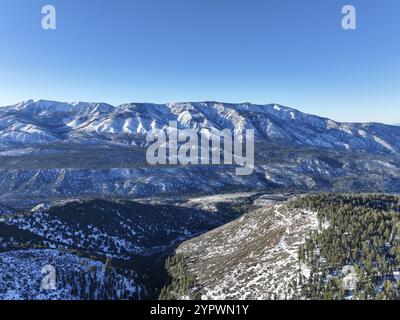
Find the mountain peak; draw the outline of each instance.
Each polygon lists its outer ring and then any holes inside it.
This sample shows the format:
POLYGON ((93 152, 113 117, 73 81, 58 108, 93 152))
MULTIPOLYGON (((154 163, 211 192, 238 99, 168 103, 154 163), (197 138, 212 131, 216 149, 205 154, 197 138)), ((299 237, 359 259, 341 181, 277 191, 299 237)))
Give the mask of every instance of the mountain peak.
POLYGON ((382 124, 343 123, 303 113, 297 110, 277 104, 260 105, 247 103, 237 104, 211 101, 199 102, 179 102, 164 104, 138 103, 127 104, 116 107, 103 103, 74 102, 70 103, 45 100, 30 100, 0 109, 0 142, 5 145, 35 143, 44 144, 59 140, 79 142, 92 141, 116 141, 128 145, 141 144, 147 132, 154 128, 164 128, 172 121, 177 121, 180 128, 191 128, 199 132, 208 128, 227 129, 239 134, 245 129, 254 129, 257 142, 270 142, 287 145, 298 145, 343 150, 363 150, 375 152, 398 152, 400 148, 400 128, 382 124))

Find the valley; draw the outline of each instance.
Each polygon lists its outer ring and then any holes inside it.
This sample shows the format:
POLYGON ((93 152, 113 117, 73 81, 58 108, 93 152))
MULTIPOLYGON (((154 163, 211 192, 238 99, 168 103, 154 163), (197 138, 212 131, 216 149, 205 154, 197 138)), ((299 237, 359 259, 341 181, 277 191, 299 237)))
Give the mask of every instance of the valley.
POLYGON ((173 254, 175 249, 181 242, 219 226, 240 216, 244 208, 235 207, 240 201, 247 198, 248 194, 226 195, 219 201, 212 201, 206 206, 201 202, 176 199, 174 204, 155 204, 154 200, 146 199, 140 201, 72 200, 58 203, 37 206, 29 210, 14 210, 3 206, 0 216, 0 257, 3 262, 0 267, 0 287, 4 289, 0 293, 0 299, 16 298, 43 299, 88 299, 92 297, 98 299, 142 299, 157 298, 160 290, 168 278, 164 267, 166 258, 173 254), (58 289, 47 293, 40 288, 41 270, 47 264, 54 265, 59 275, 58 289), (121 284, 113 286, 115 291, 105 293, 93 288, 111 287, 113 281, 121 284), (11 264, 10 260, 15 266, 11 268, 11 264), (66 264, 70 262, 71 268, 66 264))
POLYGON ((35 207, 28 211, 15 210, 3 206, 0 217, 0 289, 0 299, 158 299, 167 300, 194 299, 211 300, 336 299, 359 297, 363 299, 374 297, 384 298, 396 289, 400 271, 398 233, 398 213, 400 209, 400 200, 398 196, 371 194, 342 194, 336 193, 306 194, 254 192, 239 192, 184 198, 170 198, 166 201, 150 198, 133 201, 121 200, 73 200, 35 207), (340 291, 340 284, 345 274, 341 274, 343 267, 355 265, 360 282, 359 291, 340 291), (57 290, 48 291, 41 288, 42 268, 47 265, 53 266, 57 272, 57 290), (335 232, 338 223, 348 229, 334 234, 333 246, 323 242, 335 232), (386 257, 387 264, 381 265, 383 258, 370 258, 374 249, 386 257), (343 213, 360 216, 343 224, 343 213), (366 230, 358 221, 370 221, 366 230), (369 238, 376 247, 368 248, 369 238), (365 229, 370 235, 357 235, 365 229), (316 292, 313 287, 327 287, 316 292), (340 243, 349 247, 342 251, 340 243), (315 281, 324 281, 322 285, 315 281))

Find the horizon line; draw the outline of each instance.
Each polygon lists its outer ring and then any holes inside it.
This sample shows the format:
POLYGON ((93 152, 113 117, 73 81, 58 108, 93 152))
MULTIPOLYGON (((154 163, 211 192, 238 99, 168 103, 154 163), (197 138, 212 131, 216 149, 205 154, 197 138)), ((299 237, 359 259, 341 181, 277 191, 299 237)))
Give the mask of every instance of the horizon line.
POLYGON ((122 106, 128 105, 143 104, 153 105, 164 106, 171 104, 184 104, 191 103, 195 104, 208 103, 213 103, 229 105, 244 105, 249 104, 249 105, 265 107, 271 106, 275 106, 290 110, 291 111, 296 111, 302 114, 336 122, 342 124, 379 124, 391 126, 400 126, 400 122, 389 123, 376 121, 339 121, 332 118, 327 117, 301 111, 300 109, 289 107, 279 103, 270 103, 264 104, 247 102, 226 102, 215 100, 191 101, 173 101, 161 103, 147 102, 128 102, 120 104, 115 105, 107 102, 91 101, 79 101, 81 100, 69 101, 49 100, 40 98, 42 99, 33 99, 21 100, 14 104, 0 105, 0 109, 2 108, 11 107, 23 104, 43 102, 54 103, 63 103, 71 105, 76 104, 82 103, 91 104, 103 104, 108 105, 114 108, 118 108, 122 106))

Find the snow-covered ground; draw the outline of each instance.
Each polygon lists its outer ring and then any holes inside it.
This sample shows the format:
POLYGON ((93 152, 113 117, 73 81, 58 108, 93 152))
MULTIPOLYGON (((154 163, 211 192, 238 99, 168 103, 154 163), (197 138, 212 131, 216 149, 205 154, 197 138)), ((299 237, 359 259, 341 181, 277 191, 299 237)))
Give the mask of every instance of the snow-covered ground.
POLYGON ((266 190, 288 188, 300 190, 371 191, 399 192, 400 186, 397 178, 400 173, 400 127, 371 123, 343 123, 303 113, 294 109, 273 104, 261 105, 246 103, 237 104, 214 102, 154 104, 148 103, 138 103, 126 104, 116 107, 101 103, 66 103, 42 100, 36 101, 30 100, 0 109, 0 203, 12 206, 19 205, 22 199, 37 203, 49 200, 74 197, 142 197, 187 195, 224 192, 228 190, 266 190), (255 171, 253 175, 237 177, 234 166, 149 166, 146 160, 146 134, 153 128, 166 129, 171 121, 175 121, 180 129, 194 129, 198 133, 204 133, 208 128, 228 129, 235 133, 242 133, 243 129, 255 129, 255 171))
POLYGON ((281 203, 272 201, 267 205, 254 209, 237 220, 184 243, 176 251, 185 255, 189 262, 189 269, 196 277, 203 290, 203 299, 284 299, 289 297, 290 290, 289 286, 293 279, 297 279, 299 272, 307 273, 306 267, 299 265, 297 254, 299 246, 303 244, 310 231, 319 228, 315 212, 290 211, 281 203))
MULTIPOLYGON (((93 260, 85 258, 81 258, 74 254, 64 251, 45 249, 30 249, 4 253, 0 253, 0 300, 67 300, 84 299, 85 295, 96 297, 100 296, 100 290, 105 283, 105 266, 103 262, 93 260), (96 287, 91 294, 90 287, 91 281, 96 281, 96 287), (53 270, 55 277, 55 283, 51 282, 53 270), (72 288, 76 286, 75 290, 72 288)), ((118 275, 118 282, 123 285, 119 288, 114 288, 117 292, 119 289, 127 290, 132 296, 141 289, 122 275, 118 275)))

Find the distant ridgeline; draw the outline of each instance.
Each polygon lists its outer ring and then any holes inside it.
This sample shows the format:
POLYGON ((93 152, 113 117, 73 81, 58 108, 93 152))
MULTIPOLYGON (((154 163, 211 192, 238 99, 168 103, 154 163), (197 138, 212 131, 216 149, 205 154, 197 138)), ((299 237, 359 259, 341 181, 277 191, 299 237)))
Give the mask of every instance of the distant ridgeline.
POLYGON ((400 127, 376 123, 343 123, 304 113, 294 109, 274 104, 258 105, 248 103, 196 102, 160 104, 136 103, 113 106, 102 103, 64 103, 44 100, 30 101, 0 108, 0 202, 11 207, 41 203, 55 198, 112 198, 164 196, 212 193, 230 190, 277 190, 281 189, 301 191, 378 192, 400 192, 400 127), (248 176, 235 176, 236 165, 185 165, 181 163, 166 166, 152 165, 146 158, 146 151, 149 146, 145 136, 154 128, 166 130, 171 122, 176 122, 178 129, 194 129, 198 135, 210 128, 229 131, 239 135, 249 129, 254 131, 255 167, 248 176))

